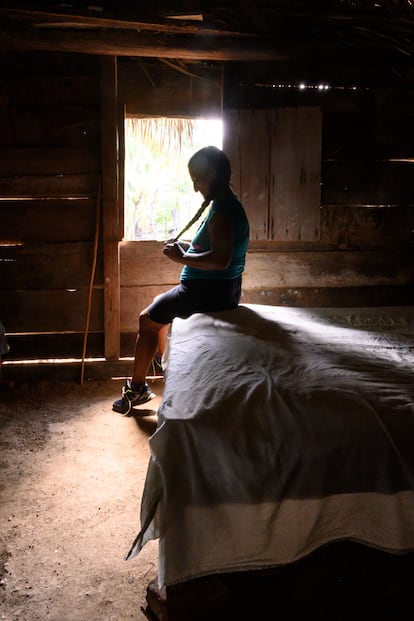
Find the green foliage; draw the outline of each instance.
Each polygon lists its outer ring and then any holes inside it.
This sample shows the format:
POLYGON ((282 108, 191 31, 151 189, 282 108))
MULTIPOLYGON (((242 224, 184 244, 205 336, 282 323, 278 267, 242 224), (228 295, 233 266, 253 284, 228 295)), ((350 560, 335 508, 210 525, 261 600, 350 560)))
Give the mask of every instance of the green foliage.
MULTIPOLYGON (((159 118, 147 119, 126 119, 125 133, 125 239, 132 240, 156 239, 163 240, 173 237, 183 227, 200 205, 202 197, 195 193, 188 172, 187 163, 192 154, 200 148, 209 144, 213 144, 221 148, 221 121, 216 121, 159 118)), ((187 233, 191 236, 192 230, 187 233)))

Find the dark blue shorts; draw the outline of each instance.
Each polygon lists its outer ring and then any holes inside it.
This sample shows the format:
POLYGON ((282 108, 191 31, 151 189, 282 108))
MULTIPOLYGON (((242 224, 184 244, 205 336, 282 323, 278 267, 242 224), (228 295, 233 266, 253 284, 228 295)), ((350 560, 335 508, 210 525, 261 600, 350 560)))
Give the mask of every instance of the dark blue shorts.
POLYGON ((148 315, 153 321, 162 324, 170 324, 175 317, 185 318, 197 312, 213 312, 233 309, 238 306, 241 295, 241 277, 234 279, 204 279, 183 281, 177 286, 155 298, 147 309, 148 315))

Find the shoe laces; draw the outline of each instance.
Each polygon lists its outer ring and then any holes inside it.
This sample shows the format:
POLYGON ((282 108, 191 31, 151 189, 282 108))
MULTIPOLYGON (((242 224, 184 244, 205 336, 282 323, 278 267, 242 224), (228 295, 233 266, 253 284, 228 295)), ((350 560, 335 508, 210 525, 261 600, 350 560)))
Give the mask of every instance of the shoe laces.
POLYGON ((122 389, 122 397, 128 404, 128 409, 124 414, 124 416, 128 416, 133 406, 133 400, 137 393, 137 392, 133 390, 129 384, 126 384, 122 389))

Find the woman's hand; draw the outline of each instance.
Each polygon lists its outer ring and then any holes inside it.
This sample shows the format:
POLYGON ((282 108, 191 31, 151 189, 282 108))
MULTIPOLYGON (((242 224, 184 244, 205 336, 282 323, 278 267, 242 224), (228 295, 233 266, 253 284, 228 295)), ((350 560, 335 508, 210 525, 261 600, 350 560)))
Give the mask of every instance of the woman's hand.
POLYGON ((169 240, 164 243, 163 253, 171 260, 176 262, 181 263, 184 256, 184 250, 180 247, 179 243, 172 240, 169 240))

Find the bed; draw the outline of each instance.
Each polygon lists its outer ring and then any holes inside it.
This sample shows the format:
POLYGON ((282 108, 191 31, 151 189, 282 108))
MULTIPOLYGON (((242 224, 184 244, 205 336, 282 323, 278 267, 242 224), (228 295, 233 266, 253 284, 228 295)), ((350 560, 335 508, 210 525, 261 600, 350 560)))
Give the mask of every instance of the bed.
POLYGON ((205 577, 258 575, 303 561, 319 550, 345 542, 411 560, 414 544, 414 307, 346 308, 299 308, 244 304, 234 311, 194 315, 185 320, 174 320, 165 357, 165 386, 156 430, 149 440, 151 453, 142 499, 140 530, 126 558, 134 558, 149 539, 159 539, 159 560, 157 586, 161 595, 166 588, 192 583, 205 577))

